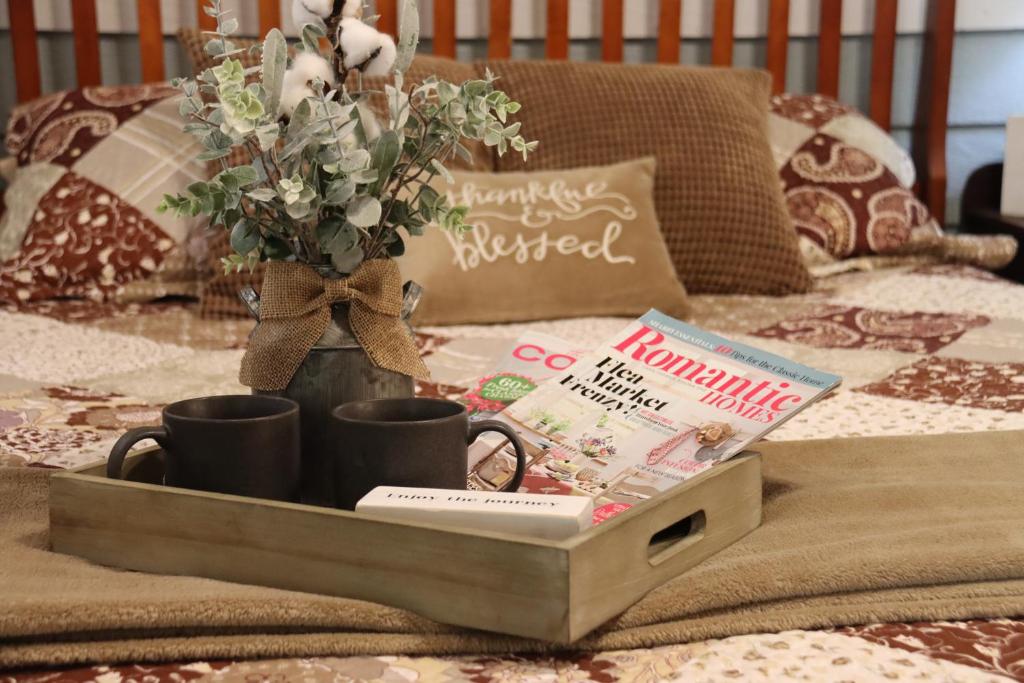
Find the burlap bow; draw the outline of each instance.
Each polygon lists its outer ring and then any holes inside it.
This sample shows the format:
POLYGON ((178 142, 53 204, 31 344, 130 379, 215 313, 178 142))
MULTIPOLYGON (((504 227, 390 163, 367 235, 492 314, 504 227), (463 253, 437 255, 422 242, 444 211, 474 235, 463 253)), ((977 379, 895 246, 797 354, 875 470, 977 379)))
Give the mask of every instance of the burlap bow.
POLYGON ((239 378, 241 383, 257 390, 274 391, 285 389, 305 357, 327 329, 331 319, 331 303, 349 302, 349 323, 356 338, 377 367, 421 379, 429 379, 429 373, 421 358, 408 328, 400 318, 403 302, 401 279, 398 267, 393 260, 376 259, 362 263, 348 278, 326 279, 304 264, 275 261, 269 263, 265 274, 260 303, 260 322, 251 336, 248 348, 242 360, 239 378))

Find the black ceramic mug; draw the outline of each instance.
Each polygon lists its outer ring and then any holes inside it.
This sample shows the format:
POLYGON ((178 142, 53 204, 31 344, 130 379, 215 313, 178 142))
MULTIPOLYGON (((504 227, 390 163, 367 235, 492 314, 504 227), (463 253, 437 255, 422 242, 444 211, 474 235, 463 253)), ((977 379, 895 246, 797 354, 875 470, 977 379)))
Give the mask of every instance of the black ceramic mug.
POLYGON ((499 432, 510 441, 515 451, 517 461, 515 474, 503 490, 517 490, 521 484, 526 470, 526 454, 521 440, 510 426, 494 420, 471 421, 463 404, 441 399, 413 398, 409 399, 384 399, 350 402, 337 407, 333 412, 333 432, 336 484, 336 503, 339 508, 354 509, 357 502, 374 488, 381 485, 466 490, 469 446, 485 431, 499 432))
POLYGON ((130 448, 141 439, 153 438, 165 452, 165 485, 252 497, 291 501, 298 501, 300 476, 300 425, 298 404, 289 399, 269 396, 236 395, 195 398, 170 404, 162 410, 162 425, 136 428, 125 433, 113 446, 107 464, 107 477, 122 479, 123 461, 130 448))

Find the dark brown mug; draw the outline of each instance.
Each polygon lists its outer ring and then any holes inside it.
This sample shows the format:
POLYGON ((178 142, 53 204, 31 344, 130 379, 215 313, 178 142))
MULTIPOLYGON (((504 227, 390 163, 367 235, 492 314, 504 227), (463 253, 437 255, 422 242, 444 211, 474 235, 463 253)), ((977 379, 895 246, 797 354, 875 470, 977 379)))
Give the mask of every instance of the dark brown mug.
POLYGON ((510 426, 494 420, 470 421, 465 406, 453 401, 421 398, 357 401, 344 404, 334 409, 332 435, 335 446, 336 504, 339 508, 354 509, 357 502, 374 488, 382 485, 466 490, 469 446, 485 431, 499 432, 510 441, 515 451, 517 461, 515 474, 503 489, 514 491, 521 485, 526 469, 526 452, 520 439, 510 426))
POLYGON ((229 494, 287 501, 298 501, 300 476, 300 425, 298 404, 290 399, 270 396, 230 395, 189 399, 167 405, 162 412, 162 425, 135 428, 125 433, 113 446, 107 464, 107 478, 123 478, 123 461, 130 448, 141 439, 154 439, 165 452, 165 485, 229 494))

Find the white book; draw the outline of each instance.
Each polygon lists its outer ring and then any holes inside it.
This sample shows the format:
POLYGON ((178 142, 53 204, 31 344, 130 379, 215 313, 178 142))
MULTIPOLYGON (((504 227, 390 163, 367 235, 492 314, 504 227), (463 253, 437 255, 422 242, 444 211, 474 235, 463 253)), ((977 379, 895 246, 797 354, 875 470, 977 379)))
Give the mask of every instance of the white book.
POLYGON ((590 497, 497 492, 378 486, 357 503, 356 512, 392 519, 441 524, 532 536, 553 540, 566 539, 592 526, 593 501, 590 497))

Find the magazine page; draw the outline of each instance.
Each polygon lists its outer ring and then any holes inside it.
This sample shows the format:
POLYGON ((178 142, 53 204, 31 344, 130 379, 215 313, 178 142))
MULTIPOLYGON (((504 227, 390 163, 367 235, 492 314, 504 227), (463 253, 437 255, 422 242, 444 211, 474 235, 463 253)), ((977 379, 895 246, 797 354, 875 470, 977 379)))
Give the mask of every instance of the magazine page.
POLYGON ((558 337, 538 332, 528 332, 516 340, 508 351, 485 376, 480 379, 475 387, 458 399, 466 405, 472 419, 490 418, 533 391, 543 382, 570 368, 585 351, 558 337))
MULTIPOLYGON (((739 452, 837 386, 840 378, 704 331, 653 310, 505 409, 496 418, 512 426, 523 439, 529 454, 529 470, 520 491, 592 496, 597 508, 612 514, 655 496, 739 452)), ((471 450, 471 484, 493 489, 497 472, 514 470, 514 456, 508 443, 496 437, 478 441, 471 450)))

